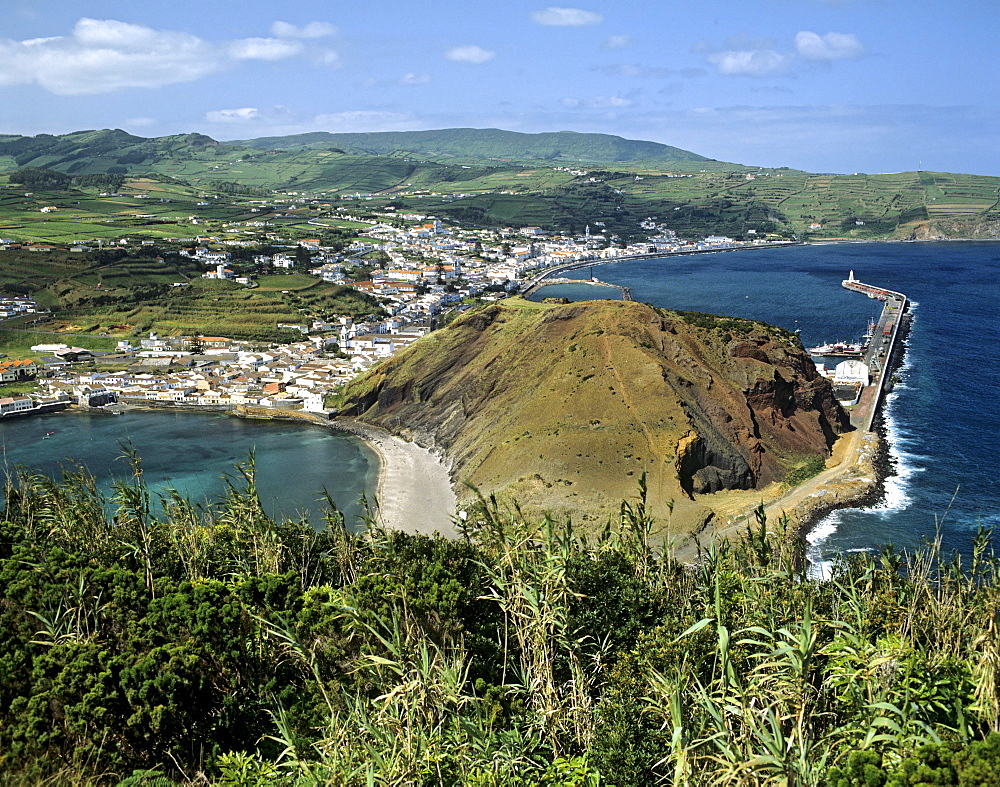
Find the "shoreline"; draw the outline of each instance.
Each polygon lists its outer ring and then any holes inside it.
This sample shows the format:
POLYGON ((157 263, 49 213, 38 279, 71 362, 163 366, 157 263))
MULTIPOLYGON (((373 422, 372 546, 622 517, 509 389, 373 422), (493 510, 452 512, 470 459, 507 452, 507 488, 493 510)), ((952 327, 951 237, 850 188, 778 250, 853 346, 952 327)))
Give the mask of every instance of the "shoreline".
POLYGON ((892 457, 890 436, 887 424, 885 411, 889 404, 888 399, 894 386, 893 378, 905 364, 908 346, 907 342, 911 327, 912 313, 908 307, 905 312, 908 318, 902 319, 885 371, 885 379, 889 381, 889 387, 882 389, 876 403, 868 435, 872 435, 875 442, 875 449, 871 458, 859 457, 858 465, 867 461, 873 481, 867 490, 861 491, 851 500, 835 501, 803 520, 799 529, 799 535, 804 541, 814 529, 835 510, 872 508, 885 499, 887 479, 895 475, 896 468, 892 457))
MULTIPOLYGON (((548 268, 525 282, 525 286, 520 291, 522 295, 529 290, 537 290, 549 284, 546 280, 549 276, 585 268, 636 260, 664 259, 674 257, 770 249, 835 245, 892 244, 972 243, 998 243, 999 238, 919 238, 841 239, 833 238, 823 240, 776 242, 734 247, 624 255, 565 263, 548 268)), ((589 283, 581 278, 580 283, 589 283)))
POLYGON ((808 536, 833 513, 840 510, 873 508, 886 499, 886 480, 893 475, 894 468, 887 431, 880 415, 879 424, 869 434, 873 435, 874 450, 871 457, 861 457, 868 467, 872 479, 866 488, 858 489, 854 496, 845 496, 841 499, 831 501, 811 512, 803 514, 799 521, 798 532, 800 538, 807 540, 808 536))
MULTIPOLYGON (((809 534, 836 510, 871 508, 886 498, 886 479, 894 475, 889 439, 884 418, 885 398, 892 388, 882 389, 882 379, 889 380, 905 362, 908 321, 894 341, 884 378, 879 378, 880 389, 874 402, 868 429, 857 428, 840 436, 823 471, 795 487, 774 491, 769 502, 761 501, 771 523, 785 519, 797 539, 807 546, 809 534)), ((779 243, 741 248, 628 256, 567 264, 535 277, 531 282, 531 290, 538 290, 545 286, 549 276, 587 267, 626 261, 710 253, 816 245, 834 245, 872 242, 846 239, 817 242, 779 243)), ((716 511, 716 524, 710 524, 702 533, 713 538, 728 538, 744 531, 753 519, 723 518, 724 511, 716 511)), ((895 239, 882 241, 886 243, 934 243, 940 239, 895 239)), ((976 242, 976 239, 946 239, 951 240, 976 242)), ((763 499, 765 490, 757 490, 763 499)), ((695 541, 700 533, 692 533, 695 541)))
POLYGON ((451 539, 458 536, 454 519, 457 503, 448 466, 443 459, 430 450, 374 426, 349 418, 325 418, 321 415, 302 411, 275 410, 268 413, 269 408, 232 406, 186 406, 165 402, 159 405, 123 403, 111 405, 112 409, 70 407, 63 412, 95 412, 110 415, 114 412, 177 412, 216 413, 249 420, 283 420, 303 422, 352 435, 362 441, 375 455, 378 461, 376 488, 373 503, 378 522, 384 527, 413 534, 431 535, 438 534, 451 539))
MULTIPOLYGON (((380 428, 349 418, 326 418, 318 414, 253 407, 187 407, 166 402, 159 405, 119 404, 116 408, 139 410, 180 410, 225 412, 236 417, 309 422, 352 434, 364 442, 379 459, 375 497, 377 517, 384 526, 407 532, 457 537, 456 518, 457 500, 446 459, 430 450, 380 428)), ((881 403, 876 408, 877 425, 867 432, 857 431, 842 435, 844 456, 815 477, 792 489, 780 491, 764 507, 772 512, 769 521, 786 514, 796 535, 804 541, 813 530, 835 510, 872 507, 885 497, 885 480, 893 474, 881 403)), ((534 281, 536 287, 545 286, 547 277, 569 270, 640 259, 815 245, 798 242, 744 247, 641 255, 631 255, 574 263, 550 269, 534 281)), ((746 528, 746 522, 722 521, 720 516, 717 524, 708 526, 714 537, 726 537, 746 528)), ((904 335, 890 364, 890 376, 899 368, 906 353, 904 335)), ((889 243, 933 243, 938 239, 916 240, 898 239, 889 243)), ((830 244, 867 243, 872 241, 826 241, 830 244)), ((600 282, 606 286, 621 286, 600 282)))
POLYGON ((453 539, 459 535, 455 525, 457 498, 453 488, 449 468, 442 458, 430 450, 380 428, 354 419, 336 418, 324 423, 330 428, 351 434, 364 441, 379 458, 379 466, 376 498, 378 515, 383 526, 413 534, 438 535, 453 539))
MULTIPOLYGON (((886 499, 886 481, 896 474, 888 428, 885 419, 885 410, 891 387, 879 395, 872 418, 871 428, 865 431, 859 429, 842 435, 840 439, 847 441, 842 449, 846 454, 854 453, 853 461, 848 455, 841 460, 847 465, 836 464, 778 498, 771 505, 778 507, 781 501, 812 486, 816 489, 804 499, 781 513, 787 515, 790 525, 799 539, 808 546, 808 536, 835 511, 854 509, 860 510, 873 508, 886 499)), ((890 380, 905 363, 909 325, 908 321, 897 339, 885 375, 890 380)))

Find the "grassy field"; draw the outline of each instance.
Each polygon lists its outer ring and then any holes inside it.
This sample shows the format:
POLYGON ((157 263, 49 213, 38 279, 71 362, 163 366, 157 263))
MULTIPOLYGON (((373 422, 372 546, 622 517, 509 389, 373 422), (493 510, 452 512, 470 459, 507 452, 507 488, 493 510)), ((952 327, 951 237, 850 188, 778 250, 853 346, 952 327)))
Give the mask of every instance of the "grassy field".
MULTIPOLYGON (((308 315, 333 317, 336 313, 359 317, 379 311, 373 299, 346 288, 311 279, 311 286, 289 284, 282 289, 266 286, 250 289, 232 282, 197 278, 191 280, 189 286, 155 290, 143 302, 127 301, 102 303, 97 299, 86 299, 60 311, 57 325, 123 336, 143 335, 150 330, 166 336, 188 335, 199 333, 246 339, 282 338, 286 341, 302 336, 296 332, 277 328, 279 324, 308 324, 308 315)), ((301 277, 264 277, 290 279, 301 277)))
MULTIPOLYGON (((8 251, 0 253, 0 287, 28 295, 54 313, 21 318, 10 323, 45 331, 113 337, 139 337, 152 330, 165 335, 213 334, 236 338, 293 340, 302 334, 276 327, 280 324, 306 324, 311 316, 330 319, 341 314, 357 318, 381 312, 377 300, 350 289, 304 275, 262 276, 254 289, 233 282, 201 278, 205 265, 175 254, 159 259, 153 256, 133 257, 110 251, 92 253, 8 251)), ((109 350, 115 344, 111 339, 104 343, 109 350)))
POLYGON ((346 194, 378 195, 372 202, 342 204, 366 210, 392 204, 417 212, 432 213, 471 226, 536 225, 555 231, 580 231, 588 224, 629 239, 641 235, 640 222, 652 216, 687 238, 721 233, 737 237, 772 232, 812 239, 900 237, 989 233, 988 223, 1000 221, 1000 178, 923 171, 888 174, 822 175, 787 169, 763 169, 710 161, 657 162, 634 160, 602 164, 562 163, 510 164, 494 158, 459 164, 451 153, 443 163, 402 152, 369 155, 332 148, 277 150, 219 144, 198 135, 147 140, 115 132, 92 132, 55 139, 28 153, 4 156, 5 142, 0 138, 0 172, 18 166, 51 167, 74 176, 125 171, 125 182, 111 195, 93 187, 58 192, 32 191, 13 183, 0 190, 0 238, 55 243, 143 238, 156 240, 205 236, 235 239, 261 235, 244 222, 265 219, 291 239, 314 236, 317 230, 304 222, 324 212, 322 207, 304 203, 316 196, 335 208, 346 194))
POLYGON ((30 359, 39 363, 49 356, 31 351, 30 347, 42 344, 56 344, 60 343, 92 350, 110 351, 115 348, 117 340, 113 338, 79 334, 67 335, 56 332, 37 330, 11 330, 3 327, 0 331, 0 352, 13 359, 30 359))
POLYGON ((223 224, 259 218, 249 207, 233 204, 233 200, 202 196, 195 187, 140 178, 127 183, 118 194, 103 194, 95 189, 25 192, 8 187, 0 191, 0 237, 24 243, 37 242, 64 245, 101 242, 114 244, 124 238, 158 240, 204 234, 207 229, 231 236, 238 235, 235 229, 226 230, 223 224), (42 208, 55 208, 50 212, 42 212, 42 208))

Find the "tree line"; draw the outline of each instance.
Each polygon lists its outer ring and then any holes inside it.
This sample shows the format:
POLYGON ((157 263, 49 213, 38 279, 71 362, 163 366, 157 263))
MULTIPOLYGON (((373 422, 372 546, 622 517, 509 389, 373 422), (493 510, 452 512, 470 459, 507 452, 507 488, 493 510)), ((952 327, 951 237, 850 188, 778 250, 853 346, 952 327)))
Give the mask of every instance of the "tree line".
POLYGON ((95 174, 73 175, 45 168, 33 167, 25 167, 7 173, 10 182, 19 184, 29 188, 44 190, 66 190, 73 187, 84 188, 88 187, 103 188, 114 191, 120 189, 124 182, 125 174, 95 174))

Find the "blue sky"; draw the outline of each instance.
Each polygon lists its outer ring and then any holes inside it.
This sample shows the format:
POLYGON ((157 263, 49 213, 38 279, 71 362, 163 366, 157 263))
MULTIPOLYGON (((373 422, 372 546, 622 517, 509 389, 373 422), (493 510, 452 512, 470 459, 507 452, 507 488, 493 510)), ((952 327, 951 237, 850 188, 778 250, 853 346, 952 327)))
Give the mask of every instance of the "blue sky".
POLYGON ((542 2, 477 2, 370 0, 362 2, 223 0, 4 0, 0 26, 0 133, 33 134, 117 127, 145 137, 199 131, 221 140, 316 131, 373 131, 473 127, 532 132, 568 130, 605 133, 666 143, 721 160, 831 172, 889 172, 918 169, 1000 175, 1000 69, 997 64, 1000 12, 994 0, 657 0, 606 0, 550 6, 542 2))

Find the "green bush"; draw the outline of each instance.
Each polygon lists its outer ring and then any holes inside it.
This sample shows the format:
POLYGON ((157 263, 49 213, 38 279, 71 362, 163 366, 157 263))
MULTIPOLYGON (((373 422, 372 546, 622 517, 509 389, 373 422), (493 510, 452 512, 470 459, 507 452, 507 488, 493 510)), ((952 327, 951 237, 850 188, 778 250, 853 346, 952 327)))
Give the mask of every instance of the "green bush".
POLYGON ((830 581, 803 575, 800 545, 779 527, 708 547, 693 566, 680 566, 653 541, 641 491, 600 534, 579 534, 568 519, 533 521, 488 499, 472 507, 456 540, 384 531, 373 523, 365 534, 350 534, 334 509, 320 531, 298 521, 273 522, 263 511, 249 462, 222 501, 203 508, 172 494, 154 514, 137 457, 128 455, 134 470, 106 500, 87 473, 73 469, 56 481, 22 469, 7 487, 0 525, 0 780, 5 783, 180 782, 199 772, 219 784, 291 783, 477 785, 801 784, 837 787, 1000 784, 1000 734, 1000 692, 990 665, 1000 662, 1000 562, 987 554, 988 532, 976 534, 973 568, 943 559, 933 545, 920 555, 859 555, 839 565, 830 581))

